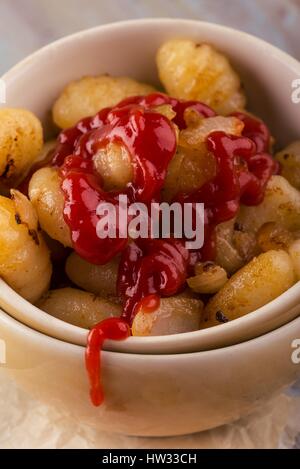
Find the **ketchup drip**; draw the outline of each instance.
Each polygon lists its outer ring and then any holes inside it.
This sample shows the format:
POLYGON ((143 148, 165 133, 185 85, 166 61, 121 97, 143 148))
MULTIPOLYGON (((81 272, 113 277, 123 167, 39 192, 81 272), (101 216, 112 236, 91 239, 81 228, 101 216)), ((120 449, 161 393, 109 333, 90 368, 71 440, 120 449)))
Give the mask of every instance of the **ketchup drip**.
POLYGON ((179 194, 175 199, 181 203, 194 203, 201 202, 205 204, 205 244, 201 251, 187 252, 181 239, 139 239, 129 243, 127 237, 121 237, 117 224, 115 238, 98 238, 97 225, 101 218, 96 209, 102 201, 117 206, 119 195, 127 195, 130 203, 139 201, 149 205, 153 200, 159 201, 168 165, 175 153, 177 145, 175 129, 169 119, 155 110, 158 106, 170 105, 176 114, 173 121, 181 129, 186 128, 185 109, 192 108, 204 118, 215 116, 215 112, 207 106, 196 101, 182 101, 160 93, 154 93, 147 96, 137 96, 126 99, 113 108, 104 109, 94 116, 81 120, 75 127, 61 132, 51 164, 59 167, 62 180, 62 188, 65 197, 64 218, 70 229, 74 248, 80 256, 92 263, 105 264, 118 253, 122 252, 117 285, 118 294, 123 299, 123 312, 121 318, 108 319, 95 326, 89 334, 86 355, 86 364, 90 380, 92 402, 99 406, 104 398, 99 380, 100 366, 100 351, 106 339, 122 340, 130 335, 130 327, 135 315, 141 308, 145 311, 154 311, 159 305, 160 297, 174 295, 184 288, 188 270, 200 259, 205 260, 214 258, 214 231, 217 224, 235 217, 241 203, 255 205, 262 201, 266 185, 271 175, 278 171, 278 165, 267 152, 270 146, 270 134, 264 123, 242 113, 233 114, 246 124, 241 138, 218 132, 211 133, 207 140, 208 149, 215 157, 217 169, 215 177, 197 190, 189 194, 179 194), (133 181, 122 191, 104 191, 101 178, 95 169, 93 160, 98 151, 112 142, 123 145, 130 155, 133 169, 133 181))
POLYGON ((100 379, 101 359, 100 349, 101 351, 105 340, 118 340, 116 341, 124 340, 130 336, 130 329, 128 325, 124 320, 117 318, 110 318, 105 320, 104 320, 93 328, 89 333, 86 351, 85 360, 90 382, 90 395, 92 403, 96 406, 100 406, 103 401, 104 397, 100 379))
POLYGON ((175 294, 182 289, 186 280, 189 255, 181 240, 171 239, 167 240, 155 239, 138 239, 135 243, 130 243, 122 255, 119 271, 118 284, 118 292, 123 300, 123 312, 122 317, 131 325, 137 311, 143 306, 143 299, 147 297, 146 303, 148 304, 149 295, 166 296, 170 296, 175 294))
POLYGON ((262 153, 269 152, 271 144, 271 137, 270 132, 268 128, 263 121, 252 116, 241 112, 236 112, 231 114, 232 116, 236 117, 244 123, 244 127, 242 135, 253 140, 256 145, 256 153, 262 153))

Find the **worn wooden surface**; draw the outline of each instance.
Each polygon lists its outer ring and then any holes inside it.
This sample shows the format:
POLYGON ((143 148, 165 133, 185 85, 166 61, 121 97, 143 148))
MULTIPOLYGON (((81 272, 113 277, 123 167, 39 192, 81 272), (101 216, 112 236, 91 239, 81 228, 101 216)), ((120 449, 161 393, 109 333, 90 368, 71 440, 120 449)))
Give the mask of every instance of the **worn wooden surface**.
POLYGON ((109 22, 133 18, 152 17, 176 17, 198 19, 225 24, 251 33, 263 38, 289 52, 300 60, 300 0, 87 0, 0 0, 0 74, 31 52, 55 39, 82 29, 109 22))

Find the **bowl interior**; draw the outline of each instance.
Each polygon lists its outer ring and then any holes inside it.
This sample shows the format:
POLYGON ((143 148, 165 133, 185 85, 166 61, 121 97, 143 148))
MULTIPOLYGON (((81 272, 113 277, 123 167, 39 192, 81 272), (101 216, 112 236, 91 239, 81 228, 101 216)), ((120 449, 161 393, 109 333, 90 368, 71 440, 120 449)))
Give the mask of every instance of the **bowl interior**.
MULTIPOLYGON (((300 63, 271 45, 244 33, 220 26, 201 22, 185 20, 150 19, 118 23, 88 30, 58 41, 37 52, 16 66, 3 77, 7 87, 7 102, 5 106, 27 108, 36 113, 43 121, 46 131, 51 133, 50 112, 53 102, 64 86, 72 80, 83 76, 107 73, 128 76, 154 84, 158 83, 155 61, 155 54, 162 42, 169 38, 178 37, 187 37, 197 41, 210 43, 225 53, 229 57, 241 76, 248 98, 248 108, 263 118, 268 123, 279 145, 283 145, 300 136, 300 106, 293 103, 291 98, 293 81, 300 76, 300 63)), ((209 329, 183 334, 159 337, 131 338, 123 343, 106 343, 106 349, 133 353, 177 353, 214 348, 239 342, 262 334, 283 324, 299 314, 300 310, 300 286, 298 284, 283 295, 259 310, 232 322, 209 329)), ((0 305, 9 313, 22 322, 52 336, 77 344, 85 345, 87 331, 63 322, 44 313, 23 299, 7 286, 4 282, 0 280, 0 305)))

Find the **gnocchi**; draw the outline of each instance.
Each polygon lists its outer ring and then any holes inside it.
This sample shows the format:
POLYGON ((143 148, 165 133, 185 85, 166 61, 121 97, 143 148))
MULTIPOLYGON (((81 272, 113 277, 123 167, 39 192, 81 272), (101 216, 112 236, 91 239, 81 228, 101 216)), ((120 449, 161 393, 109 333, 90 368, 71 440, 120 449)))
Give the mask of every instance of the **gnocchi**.
POLYGON ((65 268, 68 276, 73 283, 83 289, 96 295, 99 295, 108 298, 117 297, 116 287, 118 271, 119 259, 115 258, 111 261, 104 265, 98 265, 92 264, 84 260, 77 254, 74 251, 67 259, 65 268))
POLYGON ((288 180, 291 185, 300 190, 300 140, 294 142, 289 145, 284 149, 276 154, 275 157, 281 165, 281 174, 284 178, 288 180))
POLYGON ((262 225, 268 222, 276 222, 280 224, 285 228, 292 231, 300 229, 300 192, 295 188, 282 176, 276 175, 277 176, 272 176, 267 186, 263 202, 257 206, 242 206, 236 221, 242 226, 244 230, 249 231, 257 232, 262 225))
POLYGON ((50 237, 60 242, 67 247, 72 247, 72 243, 69 228, 65 222, 63 217, 64 199, 63 193, 60 186, 60 181, 57 169, 45 167, 40 169, 33 174, 29 184, 29 197, 37 212, 39 221, 42 228, 50 237))
POLYGON ((38 228, 38 218, 33 206, 25 196, 16 190, 11 191, 12 199, 0 195, 0 275, 6 282, 22 296, 29 301, 35 302, 48 290, 52 271, 49 251, 38 228))
POLYGON ((132 336, 157 336, 169 334, 176 334, 180 332, 190 332, 199 329, 203 304, 199 299, 186 298, 180 295, 161 299, 159 308, 155 311, 150 313, 146 312, 142 309, 135 316, 132 327, 132 336))
POLYGON ((191 277, 187 279, 187 283, 191 290, 197 293, 207 294, 211 294, 215 293, 221 289, 226 283, 228 279, 226 271, 221 267, 217 265, 212 262, 208 262, 204 263, 200 263, 196 264, 195 269, 195 276, 191 277))
POLYGON ((154 91, 153 87, 144 83, 140 83, 130 78, 124 77, 113 77, 105 75, 94 77, 90 76, 82 78, 67 85, 56 101, 53 107, 53 120, 58 127, 65 129, 73 126, 82 118, 94 115, 103 108, 115 106, 119 102, 124 99, 131 96, 149 94, 154 91))
POLYGON ((160 48, 157 55, 157 63, 160 79, 168 93, 172 96, 183 99, 192 100, 199 100, 210 106, 218 113, 223 115, 227 115, 237 110, 244 109, 246 102, 245 96, 242 90, 240 79, 225 56, 214 49, 211 45, 205 44, 199 44, 187 39, 171 39, 163 44, 160 48))
POLYGON ((2 108, 0 111, 0 184, 6 186, 11 187, 17 185, 25 176, 31 166, 42 150, 43 142, 43 131, 41 123, 35 115, 28 111, 21 109, 2 108))
POLYGON ((281 250, 276 251, 271 250, 256 257, 232 276, 224 286, 208 303, 204 310, 202 327, 209 327, 238 318, 257 309, 271 301, 277 297, 293 285, 296 281, 293 263, 290 257, 285 251, 281 250))
POLYGON ((127 184, 133 180, 133 170, 130 156, 128 151, 125 147, 114 142, 107 144, 105 147, 98 150, 94 157, 94 163, 96 169, 102 178, 104 190, 116 190, 125 188, 127 184))
POLYGON ((179 144, 175 155, 169 165, 163 191, 163 196, 166 201, 171 201, 176 194, 181 192, 188 193, 199 188, 206 182, 212 179, 216 173, 216 164, 214 158, 207 149, 206 139, 211 132, 217 131, 221 131, 240 136, 244 125, 240 120, 234 117, 226 117, 218 116, 204 119, 199 119, 196 124, 186 128, 179 133, 179 144))
POLYGON ((72 288, 61 288, 63 289, 50 290, 45 297, 42 298, 36 303, 39 308, 57 318, 79 327, 89 329, 91 328, 103 320, 110 317, 118 317, 121 313, 121 306, 93 294, 72 288))

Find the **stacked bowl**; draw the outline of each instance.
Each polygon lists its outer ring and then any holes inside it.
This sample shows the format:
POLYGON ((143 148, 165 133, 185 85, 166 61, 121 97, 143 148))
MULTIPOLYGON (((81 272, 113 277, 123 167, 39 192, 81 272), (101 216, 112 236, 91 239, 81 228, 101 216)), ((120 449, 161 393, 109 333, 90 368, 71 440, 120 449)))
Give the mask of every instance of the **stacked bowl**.
MULTIPOLYGON (((102 357, 102 377, 105 393, 105 403, 98 408, 91 407, 88 397, 88 383, 85 370, 84 357, 88 331, 64 322, 47 314, 20 297, 4 281, 0 281, 0 338, 6 342, 6 368, 23 387, 35 397, 84 422, 105 430, 139 436, 168 436, 192 433, 218 426, 237 419, 250 412, 300 377, 300 365, 292 358, 295 346, 300 338, 300 283, 295 285, 275 300, 256 311, 226 324, 194 332, 158 337, 131 337, 123 342, 106 341, 102 357)), ((158 80, 155 68, 155 55, 160 44, 168 38, 185 37, 212 44, 227 54, 241 75, 253 111, 266 120, 282 145, 300 136, 300 108, 291 101, 292 82, 300 76, 300 63, 267 43, 243 33, 216 25, 187 20, 149 19, 106 25, 65 38, 42 49, 20 63, 3 77, 6 86, 7 106, 30 109, 41 119, 47 129, 48 113, 56 97, 64 86, 72 80, 83 76, 104 73, 131 77, 155 84, 158 80)))

